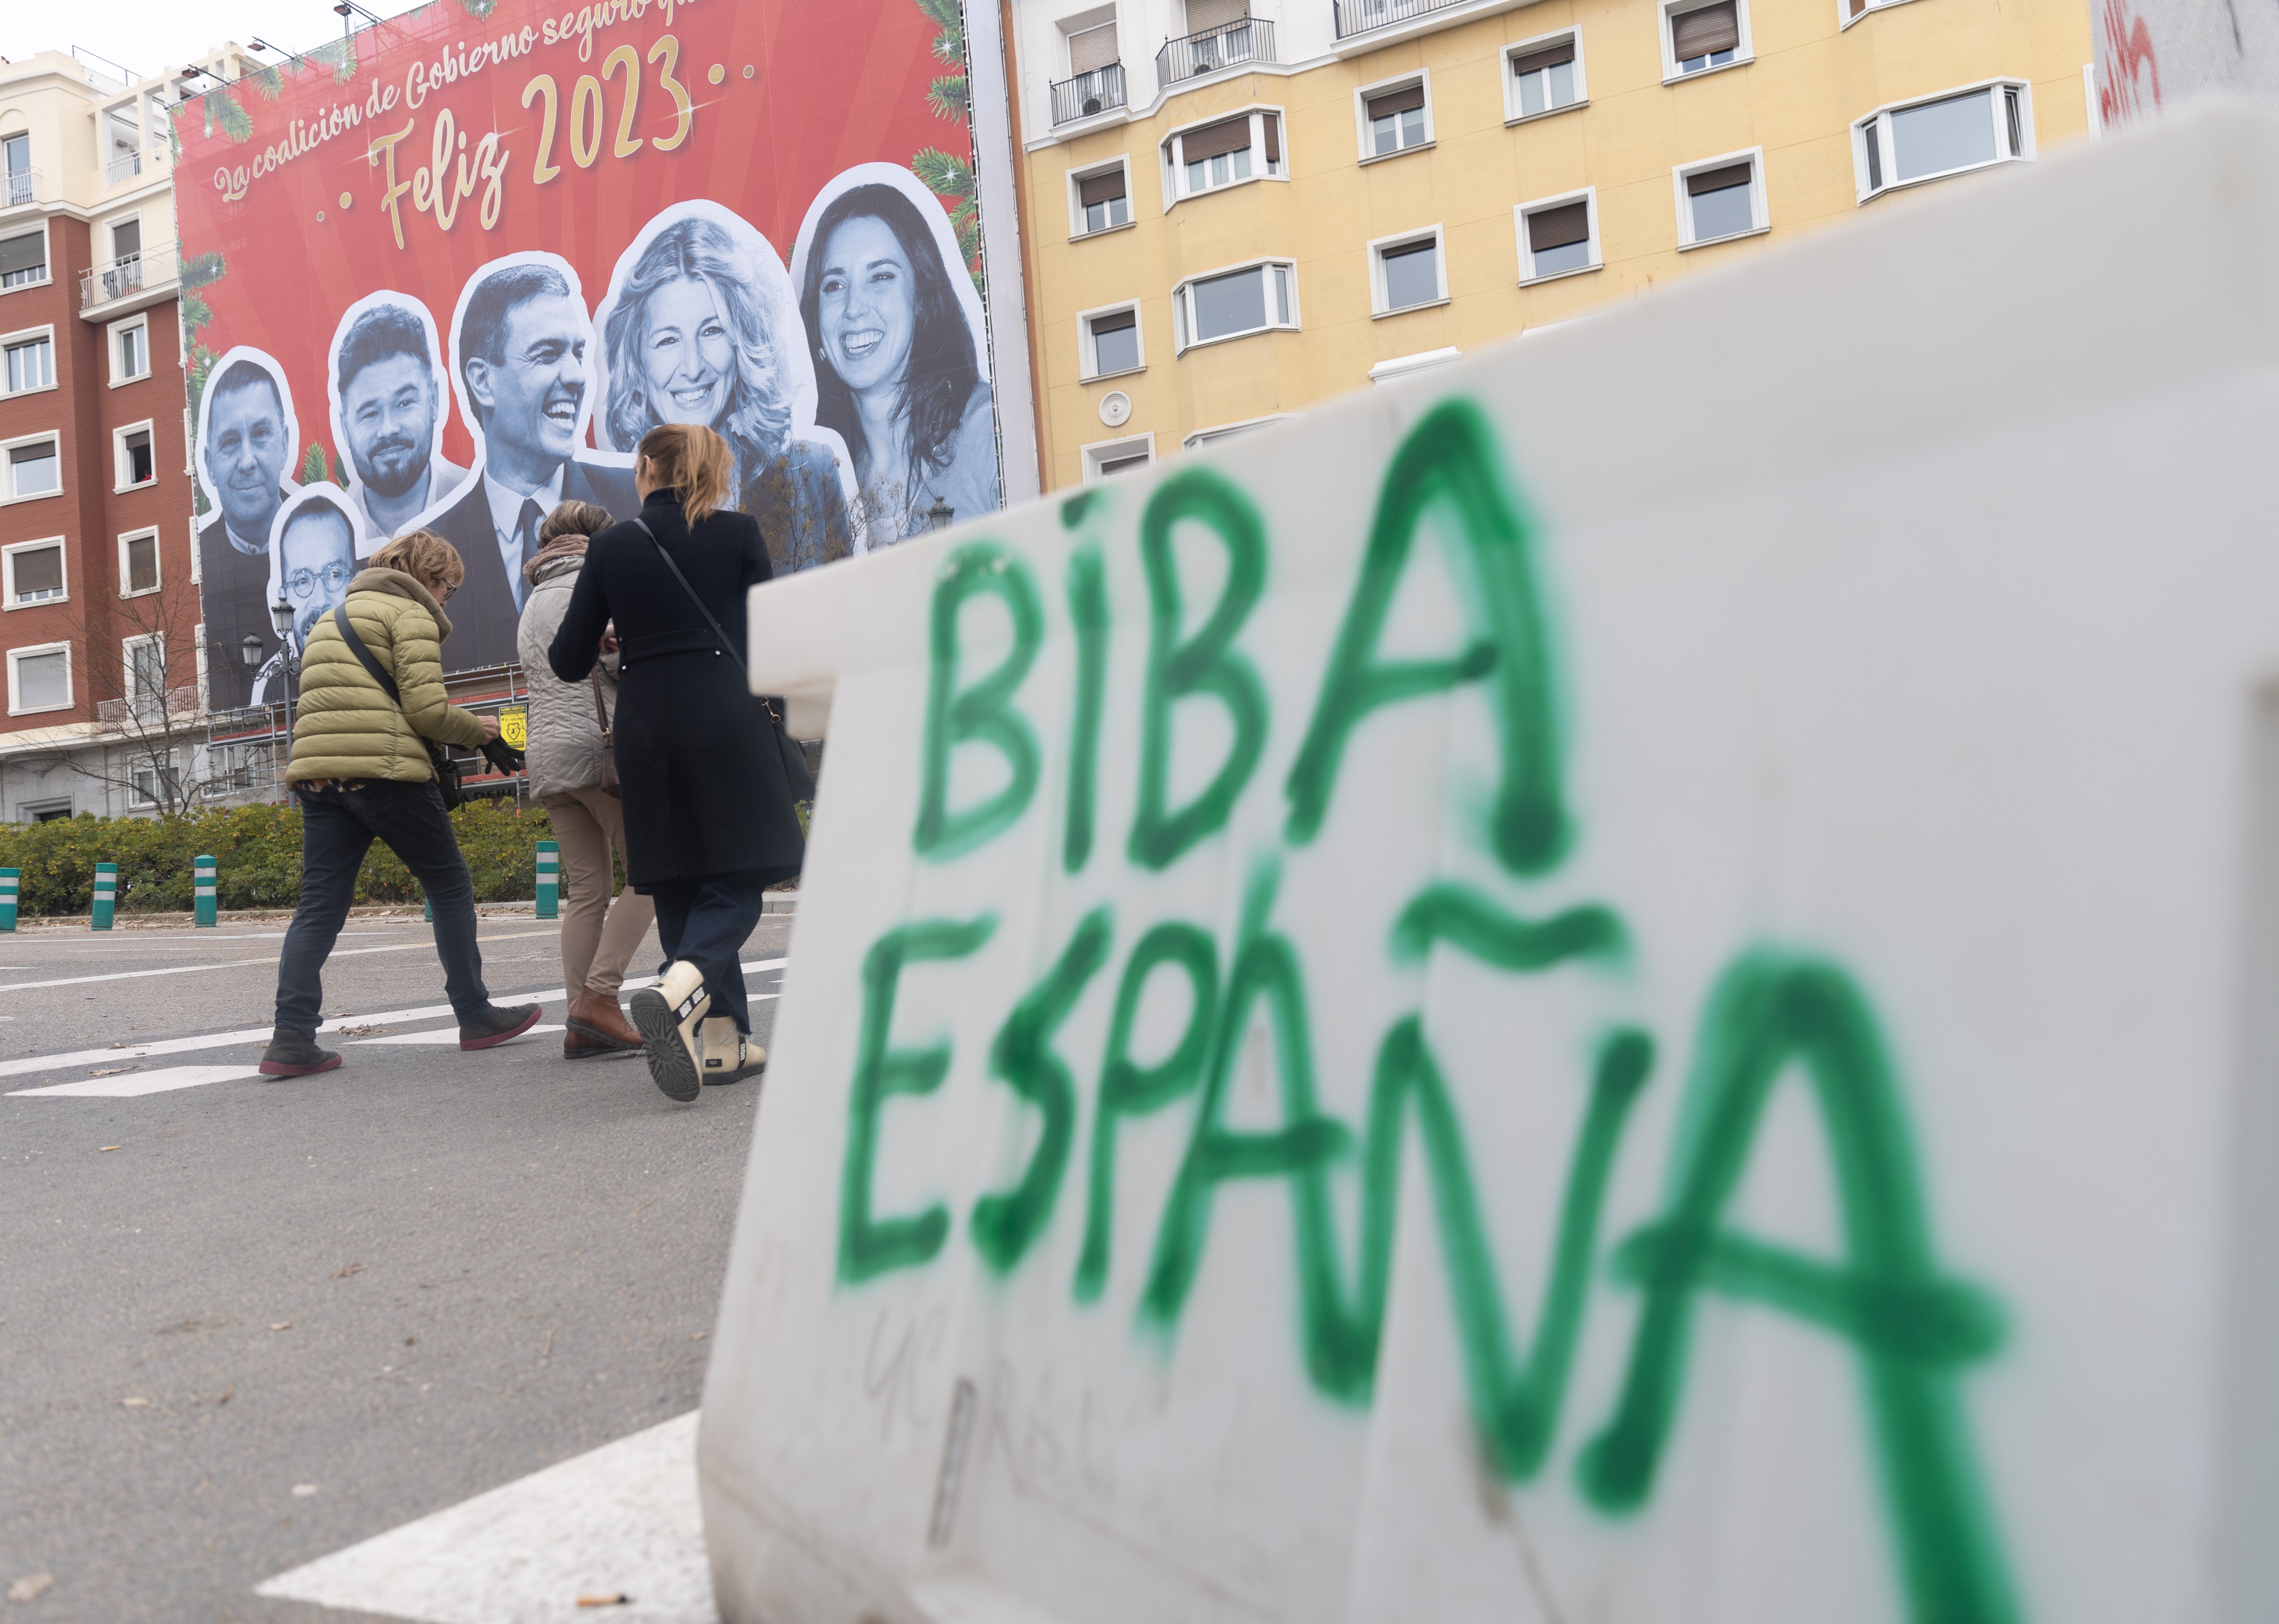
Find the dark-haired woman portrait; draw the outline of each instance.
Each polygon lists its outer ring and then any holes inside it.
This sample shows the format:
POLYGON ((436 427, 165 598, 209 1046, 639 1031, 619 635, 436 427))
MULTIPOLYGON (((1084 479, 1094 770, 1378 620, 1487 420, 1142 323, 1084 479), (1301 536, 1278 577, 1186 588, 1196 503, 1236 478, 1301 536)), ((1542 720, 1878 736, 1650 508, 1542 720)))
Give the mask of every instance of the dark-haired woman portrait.
POLYGON ((852 529, 836 461, 825 446, 794 437, 792 393, 780 357, 794 336, 776 331, 788 316, 789 291, 779 264, 760 263, 715 221, 692 214, 673 222, 648 243, 616 291, 602 335, 610 379, 602 425, 605 439, 621 450, 632 450, 649 430, 665 424, 700 425, 720 434, 732 453, 731 504, 758 520, 776 571, 784 573, 847 555, 852 551, 852 529), (779 318, 774 290, 780 289, 784 313, 779 318), (773 288, 762 282, 772 272, 773 288))
POLYGON ((800 311, 816 358, 818 425, 839 433, 853 457, 859 492, 857 521, 874 547, 928 531, 935 502, 947 503, 957 521, 994 510, 1000 506, 994 424, 971 329, 952 280, 963 269, 948 264, 917 205, 892 185, 870 182, 850 188, 828 204, 812 234, 804 268, 800 311))

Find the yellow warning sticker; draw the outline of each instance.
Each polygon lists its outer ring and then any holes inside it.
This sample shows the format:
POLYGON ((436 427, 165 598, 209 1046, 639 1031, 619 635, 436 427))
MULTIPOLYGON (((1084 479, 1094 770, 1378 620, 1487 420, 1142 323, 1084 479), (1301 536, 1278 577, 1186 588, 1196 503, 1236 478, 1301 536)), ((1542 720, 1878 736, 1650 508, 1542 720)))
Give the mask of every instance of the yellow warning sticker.
POLYGON ((528 741, 527 712, 526 708, 502 709, 499 714, 501 738, 505 744, 518 750, 526 749, 528 741))

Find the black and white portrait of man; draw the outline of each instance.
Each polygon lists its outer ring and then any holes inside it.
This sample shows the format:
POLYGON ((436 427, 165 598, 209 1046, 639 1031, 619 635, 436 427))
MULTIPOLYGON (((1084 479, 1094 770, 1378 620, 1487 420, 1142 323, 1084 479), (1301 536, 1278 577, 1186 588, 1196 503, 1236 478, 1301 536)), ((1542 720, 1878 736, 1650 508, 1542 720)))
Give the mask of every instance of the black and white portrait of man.
MULTIPOLYGON (((272 523, 268 601, 288 603, 293 613, 291 640, 294 651, 303 649, 318 620, 342 602, 357 568, 357 555, 370 549, 352 509, 351 495, 336 486, 326 483, 303 486, 280 507, 272 523)), ((250 702, 261 705, 282 696, 280 678, 288 659, 282 649, 257 672, 250 702)))
POLYGON ((373 548, 411 529, 420 516, 446 503, 465 483, 470 471, 448 461, 441 449, 450 402, 434 320, 425 306, 408 295, 383 290, 349 306, 334 333, 327 374, 335 441, 345 451, 351 479, 348 495, 373 548))
POLYGON ((596 390, 593 329, 574 268, 556 255, 523 251, 479 269, 460 294, 452 329, 453 385, 480 453, 479 471, 459 499, 426 522, 426 527, 453 543, 462 555, 466 577, 450 608, 455 630, 444 654, 447 667, 464 669, 512 661, 525 582, 521 566, 538 548, 537 531, 549 511, 564 501, 590 502, 623 518, 639 511, 627 457, 603 460, 583 448, 596 390))
POLYGON ((280 644, 270 613, 270 541, 276 516, 290 491, 298 447, 297 423, 283 369, 270 355, 242 345, 223 354, 206 374, 199 402, 195 474, 211 510, 198 530, 199 563, 213 702, 219 705, 250 703, 250 672, 241 647, 248 636, 260 640, 262 665, 273 658, 280 644))

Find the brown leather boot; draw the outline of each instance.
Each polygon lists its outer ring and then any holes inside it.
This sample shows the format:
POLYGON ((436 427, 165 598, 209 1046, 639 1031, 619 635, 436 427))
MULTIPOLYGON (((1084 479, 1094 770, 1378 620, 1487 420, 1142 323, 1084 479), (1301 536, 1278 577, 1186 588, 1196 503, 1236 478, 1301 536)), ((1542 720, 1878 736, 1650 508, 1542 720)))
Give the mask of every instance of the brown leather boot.
POLYGON ((640 1033, 628 1023, 614 997, 583 989, 569 1007, 564 1048, 564 1057, 572 1059, 639 1050, 643 1045, 640 1033))

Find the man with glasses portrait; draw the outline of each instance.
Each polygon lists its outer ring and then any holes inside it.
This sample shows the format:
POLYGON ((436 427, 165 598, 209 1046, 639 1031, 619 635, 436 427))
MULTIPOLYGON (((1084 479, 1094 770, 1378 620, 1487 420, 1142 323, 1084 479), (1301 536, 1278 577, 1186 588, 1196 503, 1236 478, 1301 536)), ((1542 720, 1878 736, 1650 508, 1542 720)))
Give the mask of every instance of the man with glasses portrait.
POLYGON ((317 620, 344 601, 349 582, 356 573, 357 528, 348 509, 346 494, 329 485, 305 486, 280 509, 272 541, 275 589, 294 612, 290 654, 283 647, 256 674, 250 702, 269 703, 271 681, 281 674, 305 643, 317 620))

